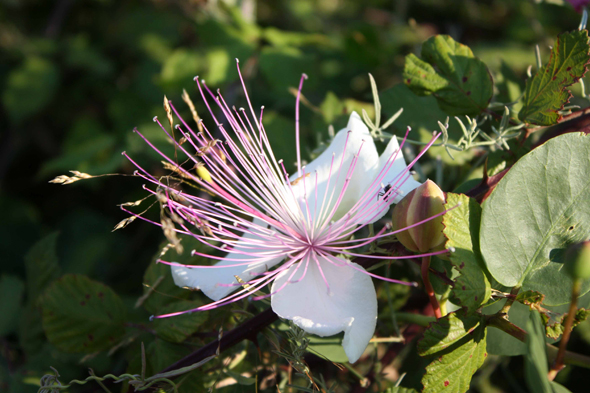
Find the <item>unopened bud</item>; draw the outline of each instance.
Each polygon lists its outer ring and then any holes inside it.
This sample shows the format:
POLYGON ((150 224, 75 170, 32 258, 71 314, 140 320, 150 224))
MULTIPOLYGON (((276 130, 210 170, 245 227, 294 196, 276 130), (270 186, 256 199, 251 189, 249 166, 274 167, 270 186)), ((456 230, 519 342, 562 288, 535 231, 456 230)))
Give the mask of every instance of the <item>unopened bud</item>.
POLYGON ((585 242, 574 244, 568 248, 565 254, 565 258, 564 269, 567 274, 574 279, 579 279, 584 280, 590 278, 590 241, 585 241, 585 242))
POLYGON ((423 252, 443 250, 445 242, 443 231, 442 215, 432 219, 427 220, 436 215, 444 212, 445 196, 442 190, 431 180, 427 180, 426 182, 406 195, 393 209, 393 219, 392 221, 394 230, 411 226, 421 221, 428 220, 421 224, 412 227, 402 232, 396 233, 398 240, 408 249, 415 252, 423 252))

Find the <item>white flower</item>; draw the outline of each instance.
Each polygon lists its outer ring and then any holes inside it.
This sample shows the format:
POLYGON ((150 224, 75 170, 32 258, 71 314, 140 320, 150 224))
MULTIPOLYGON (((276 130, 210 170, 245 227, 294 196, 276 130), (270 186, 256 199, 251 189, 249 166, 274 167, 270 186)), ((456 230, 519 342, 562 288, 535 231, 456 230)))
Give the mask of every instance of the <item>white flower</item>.
MULTIPOLYGON (((199 86, 204 99, 207 93, 214 98, 225 117, 226 124, 217 123, 224 143, 216 143, 217 150, 209 148, 213 139, 206 127, 204 133, 195 133, 185 124, 179 128, 183 135, 200 153, 201 162, 197 163, 194 153, 177 143, 178 148, 200 167, 202 180, 164 155, 186 178, 190 178, 200 187, 215 195, 217 202, 168 188, 145 172, 144 177, 168 192, 165 210, 185 222, 175 229, 181 233, 189 234, 207 244, 221 243, 223 247, 213 246, 230 252, 224 257, 193 253, 220 261, 214 266, 190 266, 161 261, 171 265, 175 283, 182 287, 198 288, 215 302, 190 311, 208 310, 250 296, 253 291, 272 283, 270 294, 273 311, 281 317, 291 320, 305 331, 326 337, 344 331, 343 347, 351 363, 359 359, 374 333, 377 315, 377 300, 371 276, 408 285, 412 284, 377 276, 345 258, 357 256, 354 249, 390 234, 386 228, 369 238, 352 239, 358 229, 383 217, 393 203, 421 184, 411 178, 396 138, 392 138, 380 157, 370 133, 356 112, 351 114, 347 127, 339 131, 327 149, 316 159, 290 176, 286 172, 281 160, 275 159, 262 124, 262 116, 256 114, 249 101, 251 116, 246 116, 246 110, 230 110, 221 96, 214 97, 202 81, 199 86), (237 282, 236 275, 251 286, 247 289, 237 282), (200 230, 191 230, 196 225, 200 230)), ((395 257, 367 256, 382 259, 395 259, 395 257)), ((157 316, 165 318, 179 313, 157 316)))

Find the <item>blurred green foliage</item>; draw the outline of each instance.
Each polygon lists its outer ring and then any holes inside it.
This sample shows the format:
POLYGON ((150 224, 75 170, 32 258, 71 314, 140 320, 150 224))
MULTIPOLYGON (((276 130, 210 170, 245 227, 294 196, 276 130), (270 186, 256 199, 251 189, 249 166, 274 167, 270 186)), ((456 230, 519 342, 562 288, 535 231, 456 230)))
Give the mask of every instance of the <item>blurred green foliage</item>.
MULTIPOLYGON (((141 372, 140 342, 146 343, 148 373, 156 373, 217 336, 219 327, 230 329, 265 304, 237 305, 238 313, 227 308, 148 325, 148 315, 203 304, 204 296, 175 288, 165 266, 153 263, 163 237, 157 227, 136 221, 127 229, 111 233, 112 228, 125 216, 115 205, 143 198, 140 180, 124 177, 107 177, 79 183, 63 188, 46 182, 71 169, 93 174, 116 173, 130 174, 134 169, 119 153, 126 151, 152 173, 163 173, 158 156, 131 131, 135 127, 166 150, 174 151, 152 119, 155 114, 163 118, 162 100, 165 94, 188 120, 192 116, 180 98, 183 88, 189 92, 206 124, 213 125, 191 79, 198 74, 212 89, 221 88, 226 101, 239 107, 245 104, 234 59, 239 58, 254 107, 265 105, 265 126, 277 158, 283 158, 288 168, 294 168, 294 90, 302 73, 309 75, 303 89, 305 100, 301 114, 303 158, 310 159, 329 138, 328 126, 343 127, 351 110, 372 110, 368 72, 373 74, 382 93, 383 111, 389 116, 406 104, 406 110, 393 127, 399 134, 410 124, 423 136, 431 133, 445 116, 433 98, 416 97, 402 82, 404 59, 408 53, 419 53, 421 43, 436 33, 447 34, 469 47, 490 68, 500 101, 513 101, 523 92, 526 68, 535 62, 533 44, 540 44, 544 57, 558 32, 576 29, 580 17, 568 6, 527 1, 379 0, 209 1, 205 0, 81 1, 4 0, 0 5, 0 250, 2 269, 0 279, 0 391, 13 392, 36 392, 39 379, 52 365, 62 373, 62 380, 83 379, 89 366, 98 374, 141 372), (50 308, 63 309, 68 294, 51 292, 51 283, 62 274, 86 275, 93 279, 87 286, 106 284, 120 315, 98 319, 97 331, 114 333, 110 353, 95 353, 103 344, 92 346, 85 355, 66 353, 81 350, 89 342, 67 345, 54 335, 50 308), (159 281, 153 295, 136 308, 136 301, 159 281), (40 298, 54 296, 51 308, 45 301, 42 316, 40 298)), ((265 339, 259 351, 252 342, 238 345, 229 365, 215 359, 213 368, 224 370, 223 377, 191 373, 182 381, 181 391, 191 392, 273 363, 277 358, 258 358, 259 353, 272 354, 273 347, 265 339)), ((522 360, 496 360, 474 379, 474 389, 481 392, 516 391, 524 385, 522 360)), ((393 296, 378 286, 381 313, 378 330, 389 336, 393 328, 386 310, 402 307, 408 295, 405 288, 393 288, 393 296)), ((474 176, 469 155, 457 155, 458 164, 445 161, 443 189, 450 190, 474 176)), ((351 373, 341 373, 330 363, 314 357, 309 366, 344 390, 362 383, 351 373)), ((588 321, 573 340, 580 352, 590 353, 588 321)), ((218 390, 225 392, 251 391, 251 378, 243 376, 239 383, 218 390)), ((559 381, 575 391, 577 377, 583 369, 560 374, 559 381)), ((422 176, 435 176, 434 159, 417 168, 422 176)), ((407 375, 407 386, 419 388, 420 366, 416 375, 407 375)), ((312 348, 335 347, 333 342, 314 339, 312 348)), ((98 385, 89 384, 71 391, 98 392, 98 385)), ((408 365, 422 362, 407 355, 408 365)), ((413 367, 395 365, 401 372, 413 367)), ((383 378, 383 389, 393 379, 383 378)), ((261 384, 273 392, 273 383, 261 384)), ((97 306, 92 315, 106 311, 97 306)), ((396 274, 411 274, 400 267, 396 274)), ((430 153, 444 156, 442 149, 430 153)), ((452 124, 450 134, 460 129, 452 124)))

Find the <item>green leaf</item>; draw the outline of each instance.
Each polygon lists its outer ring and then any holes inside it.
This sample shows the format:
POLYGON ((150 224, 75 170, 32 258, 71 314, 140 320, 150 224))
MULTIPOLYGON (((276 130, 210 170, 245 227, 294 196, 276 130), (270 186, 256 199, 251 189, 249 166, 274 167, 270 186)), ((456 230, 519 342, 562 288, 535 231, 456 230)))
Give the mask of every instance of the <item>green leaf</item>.
POLYGON ((388 393, 419 393, 416 389, 403 387, 401 386, 397 386, 395 387, 391 387, 385 392, 388 393))
POLYGON ((238 373, 228 369, 229 370, 224 370, 224 374, 225 373, 229 376, 234 379, 241 385, 250 385, 254 384, 257 380, 256 378, 248 377, 242 375, 238 373))
POLYGON ((193 371, 183 375, 176 380, 177 385, 178 389, 178 393, 193 393, 202 390, 204 385, 203 376, 203 371, 197 369, 193 371))
POLYGON ((105 173, 116 171, 122 160, 113 152, 116 148, 116 138, 110 135, 104 134, 92 135, 87 128, 84 142, 77 142, 75 147, 69 148, 59 156, 43 163, 38 175, 43 178, 59 172, 65 172, 74 168, 83 172, 88 171, 92 173, 105 173))
MULTIPOLYGON (((172 277, 170 266, 157 262, 160 256, 158 251, 144 275, 144 295, 136 305, 142 304, 146 310, 156 315, 160 315, 193 309, 202 305, 203 303, 185 300, 191 295, 191 291, 177 286, 172 277)), ((207 320, 208 312, 201 311, 168 318, 155 319, 154 327, 159 337, 168 341, 179 343, 198 330, 201 324, 207 320)), ((202 252, 206 252, 207 246, 190 236, 181 236, 181 242, 185 249, 183 254, 179 254, 171 247, 165 255, 165 259, 184 264, 200 264, 204 262, 202 257, 191 256, 191 250, 196 249, 202 252)), ((166 243, 161 245, 164 247, 166 243)))
POLYGON ((324 120, 326 124, 334 124, 335 120, 340 117, 344 117, 346 122, 348 122, 349 114, 355 111, 360 114, 365 110, 370 118, 374 118, 375 114, 375 109, 373 105, 368 103, 363 102, 352 99, 346 99, 340 100, 334 92, 328 91, 324 99, 319 107, 321 111, 324 120))
POLYGON ((493 95, 493 82, 489 71, 485 64, 474 56, 470 48, 453 40, 450 36, 442 35, 436 35, 425 41, 422 47, 422 60, 413 54, 407 55, 403 75, 405 82, 413 92, 419 95, 432 95, 436 98, 441 109, 450 115, 476 115, 486 109, 493 95))
MULTIPOLYGON (((494 328, 488 330, 487 339, 487 349, 489 353, 494 355, 511 356, 524 355, 526 352, 526 345, 522 342, 501 330, 494 328)), ((528 306, 516 301, 510 308, 508 314, 508 318, 512 323, 525 330, 532 311, 528 306)), ((569 304, 565 304, 558 306, 542 306, 543 311, 542 318, 546 314, 552 317, 552 323, 558 322, 563 314, 567 312, 569 308, 569 304)), ((505 303, 505 299, 484 307, 481 312, 486 315, 494 314, 501 310, 505 303)), ((590 291, 587 294, 577 300, 580 307, 590 307, 590 291)), ((553 343, 556 339, 546 338, 546 343, 553 343)), ((579 326, 584 326, 587 324, 583 324, 579 326)), ((549 328, 546 332, 549 333, 549 328)))
POLYGON ((20 315, 22 298, 24 291, 24 284, 18 277, 10 275, 2 275, 0 278, 0 299, 3 299, 0 303, 0 315, 2 316, 0 319, 0 337, 5 336, 13 332, 17 326, 20 315))
POLYGON ((161 81, 165 86, 167 88, 179 88, 182 86, 187 85, 187 81, 191 81, 194 76, 202 69, 204 57, 196 51, 183 48, 179 48, 170 54, 163 65, 160 77, 161 81))
MULTIPOLYGON (((393 126, 398 136, 403 134, 409 125, 412 129, 408 137, 425 143, 430 141, 433 130, 440 130, 438 121, 444 122, 448 115, 440 109, 436 99, 431 96, 422 97, 415 94, 404 84, 400 83, 380 93, 380 99, 385 113, 390 116, 403 107, 403 111, 393 126)), ((445 164, 456 166, 462 165, 471 160, 474 154, 473 150, 461 151, 452 151, 453 159, 449 157, 443 146, 434 146, 428 149, 427 154, 433 158, 440 157, 445 164)), ((456 144, 464 134, 456 120, 451 119, 448 130, 449 136, 449 144, 456 144)), ((394 131, 385 130, 392 133, 394 131)))
POLYGON ((522 105, 522 100, 520 100, 524 87, 523 79, 519 77, 507 63, 502 60, 500 67, 494 78, 496 86, 498 89, 498 93, 495 97, 495 101, 507 103, 515 102, 515 104, 510 107, 511 113, 513 116, 521 111, 522 105))
POLYGON ((41 307, 30 302, 28 302, 21 315, 19 326, 19 343, 27 355, 35 354, 39 352, 46 341, 45 334, 42 323, 41 307))
POLYGON ((335 93, 328 91, 324 99, 320 105, 320 109, 325 122, 329 124, 333 123, 336 118, 344 113, 344 106, 335 93))
POLYGON ((324 46, 333 46, 332 38, 326 35, 313 33, 307 33, 291 31, 284 31, 271 26, 262 31, 264 38, 270 42, 274 46, 294 46, 298 47, 310 45, 324 46))
POLYGON ((553 393, 547 376, 548 370, 546 353, 545 334, 544 327, 538 312, 532 312, 527 323, 527 330, 528 334, 526 342, 527 348, 527 352, 525 356, 525 378, 529 387, 532 392, 545 393, 553 393))
POLYGON ((277 160, 282 158, 287 171, 294 171, 296 168, 294 164, 297 160, 295 149, 292 149, 296 142, 294 132, 288 132, 288 130, 294 130, 294 123, 292 119, 282 116, 278 112, 265 110, 264 115, 264 126, 271 146, 273 146, 273 151, 277 160))
MULTIPOLYGON (((194 312, 166 318, 159 318, 154 320, 154 328, 158 336, 164 340, 176 343, 181 343, 192 334, 196 332, 200 327, 208 318, 208 313, 203 311, 194 312)), ((166 314, 193 309, 202 305, 202 302, 181 301, 177 301, 159 310, 158 314, 166 314)))
MULTIPOLYGON (((526 351, 526 345, 521 341, 501 330, 496 328, 489 328, 487 335, 487 349, 489 353, 493 355, 512 356, 523 355, 526 351)), ((530 312, 529 308, 521 303, 515 302, 510 308, 508 314, 508 318, 510 322, 524 329, 528 320, 530 312)), ((486 315, 497 314, 505 304, 505 300, 501 300, 490 305, 482 308, 482 313, 486 315)))
POLYGON ((518 293, 515 300, 523 304, 528 305, 531 309, 535 308, 539 306, 543 303, 545 297, 542 293, 535 291, 529 290, 527 291, 522 291, 518 293))
MULTIPOLYGON (((146 378, 159 373, 167 367, 171 365, 190 354, 191 350, 184 345, 174 344, 158 338, 157 338, 146 347, 147 363, 147 371, 146 378)), ((182 375, 174 380, 178 388, 178 393, 192 393, 201 391, 203 388, 203 372, 199 368, 193 371, 182 375)), ((133 373, 139 373, 141 369, 141 363, 140 359, 135 359, 133 373)), ((163 383, 162 386, 168 385, 163 383)))
POLYGON ((424 387, 423 393, 447 392, 460 393, 468 391, 472 376, 483 363, 487 356, 486 349, 486 327, 482 325, 471 334, 463 340, 448 348, 443 355, 438 357, 426 367, 426 373, 422 380, 424 387))
POLYGON ((208 65, 208 70, 205 76, 207 84, 211 86, 216 86, 222 83, 227 79, 229 74, 233 71, 234 59, 230 59, 230 54, 226 48, 221 48, 217 49, 209 49, 206 54, 206 62, 208 65))
POLYGON ((41 302, 43 317, 43 327, 50 342, 63 352, 81 352, 90 353, 103 350, 115 344, 119 338, 123 335, 126 310, 120 298, 113 290, 101 283, 94 281, 83 275, 65 275, 52 283, 42 296, 41 302))
POLYGON ((446 349, 474 332, 480 325, 482 321, 481 316, 473 314, 467 315, 464 309, 459 311, 447 314, 430 325, 418 343, 417 349, 420 356, 427 356, 435 354, 446 349))
POLYGON ((309 344, 307 348, 309 352, 327 359, 332 362, 339 363, 348 363, 348 358, 342 346, 342 333, 341 335, 326 337, 320 337, 313 335, 308 336, 309 344))
MULTIPOLYGON (((264 46, 260 54, 259 61, 260 71, 272 89, 279 95, 283 95, 285 98, 290 96, 288 89, 297 85, 303 72, 309 75, 313 75, 314 58, 310 54, 306 54, 296 48, 290 47, 275 47, 264 46)), ((307 84, 309 88, 314 82, 310 80, 307 84)))
MULTIPOLYGON (((563 334, 564 330, 564 325, 567 313, 561 315, 557 321, 551 321, 544 315, 541 316, 546 324, 546 335, 551 338, 556 339, 563 334)), ((581 308, 576 311, 573 323, 572 328, 576 326, 587 319, 590 314, 590 310, 581 308)))
POLYGON ((25 262, 27 281, 27 286, 29 301, 35 302, 37 298, 47 286, 50 283, 59 277, 61 269, 58 264, 58 259, 56 253, 56 246, 59 233, 53 232, 37 242, 28 252, 24 258, 25 262))
MULTIPOLYGON (((144 294, 137 306, 142 304, 147 311, 153 314, 160 313, 161 308, 179 300, 189 299, 191 291, 185 288, 178 287, 174 282, 169 265, 156 262, 161 258, 183 264, 193 265, 210 264, 211 262, 202 257, 190 255, 192 250, 197 250, 201 253, 209 253, 211 249, 200 241, 191 236, 179 236, 185 251, 179 255, 174 248, 169 248, 166 254, 162 257, 159 251, 153 258, 151 263, 145 271, 143 280, 144 286, 144 294)), ((167 242, 160 244, 160 250, 166 246, 167 242)))
MULTIPOLYGON (((187 299, 190 295, 190 291, 179 287, 174 282, 171 273, 170 266, 161 263, 157 263, 159 252, 154 258, 146 270, 143 277, 144 290, 143 307, 149 312, 154 314, 159 312, 161 308, 180 299, 187 299)), ((176 256, 177 255, 174 249, 170 249, 168 252, 176 256)))
MULTIPOLYGON (((587 197, 590 191, 590 137, 575 132, 554 138, 522 157, 499 183, 488 199, 484 202, 480 235, 481 252, 490 273, 499 283, 507 287, 522 286, 522 290, 534 290, 544 293, 546 305, 557 305, 569 302, 571 294, 571 279, 562 272, 563 251, 572 243, 590 238, 590 205, 587 197)), ((590 281, 583 284, 581 294, 588 292, 590 285, 590 281)))
POLYGON ((443 216, 443 223, 445 227, 443 231, 448 240, 446 244, 447 248, 453 247, 454 251, 450 253, 450 259, 452 264, 460 273, 451 291, 451 298, 461 305, 469 310, 477 309, 491 298, 491 285, 483 269, 484 265, 479 248, 479 231, 481 216, 481 207, 475 200, 464 195, 447 193, 447 201, 444 208, 449 209, 461 204, 443 216))
POLYGON ((553 48, 548 63, 539 70, 532 78, 527 81, 523 102, 523 106, 518 117, 524 122, 539 125, 554 125, 563 117, 558 113, 572 96, 567 87, 577 82, 587 72, 587 66, 590 61, 589 53, 588 34, 586 30, 577 30, 572 32, 561 34, 553 48))
MULTIPOLYGON (((148 360, 148 368, 146 377, 158 373, 179 360, 190 354, 190 349, 185 346, 171 343, 161 339, 157 338, 146 347, 146 353, 148 360)), ((134 370, 135 373, 140 370, 134 370)))
POLYGON ((553 393, 571 393, 571 391, 565 387, 553 381, 550 381, 550 385, 553 391, 553 393))
POLYGON ((58 69, 54 64, 47 60, 36 56, 30 56, 25 59, 24 64, 11 72, 8 76, 6 89, 4 91, 2 98, 9 117, 13 123, 20 123, 26 118, 36 113, 51 101, 59 85, 59 74, 58 69))
MULTIPOLYGON (((400 83, 388 89, 381 92, 380 99, 383 109, 388 115, 392 115, 402 108, 404 110, 393 125, 400 124, 403 131, 409 126, 414 130, 422 130, 429 131, 432 136, 432 130, 438 130, 438 121, 444 122, 447 115, 438 106, 435 98, 428 96, 422 97, 415 94, 404 84, 400 83)), ((416 139, 411 132, 409 138, 416 139)), ((458 135, 463 134, 458 128, 458 135)))

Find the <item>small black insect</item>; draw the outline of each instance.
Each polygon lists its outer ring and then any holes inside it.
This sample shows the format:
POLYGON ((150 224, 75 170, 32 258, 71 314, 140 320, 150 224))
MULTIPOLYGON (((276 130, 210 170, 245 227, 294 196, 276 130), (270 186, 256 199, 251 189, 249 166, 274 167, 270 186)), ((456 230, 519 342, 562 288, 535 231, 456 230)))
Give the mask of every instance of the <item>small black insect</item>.
POLYGON ((380 198, 385 196, 391 189, 391 185, 387 184, 382 190, 382 191, 379 192, 377 197, 380 198))

